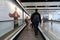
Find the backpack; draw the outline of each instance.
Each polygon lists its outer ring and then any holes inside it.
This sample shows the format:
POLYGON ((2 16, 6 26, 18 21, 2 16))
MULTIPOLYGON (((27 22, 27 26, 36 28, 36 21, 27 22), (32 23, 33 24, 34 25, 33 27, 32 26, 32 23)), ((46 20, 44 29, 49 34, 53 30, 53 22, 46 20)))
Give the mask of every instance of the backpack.
POLYGON ((33 22, 39 22, 39 15, 34 15, 33 20, 33 22))

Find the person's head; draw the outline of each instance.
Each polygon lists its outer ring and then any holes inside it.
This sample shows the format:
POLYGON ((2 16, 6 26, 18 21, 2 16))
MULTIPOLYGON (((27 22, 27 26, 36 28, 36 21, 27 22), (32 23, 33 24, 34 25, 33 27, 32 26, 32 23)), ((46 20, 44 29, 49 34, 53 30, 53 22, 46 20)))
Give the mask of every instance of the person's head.
POLYGON ((37 10, 39 9, 35 9, 35 12, 39 11, 37 10))
POLYGON ((28 19, 28 16, 25 17, 28 19))

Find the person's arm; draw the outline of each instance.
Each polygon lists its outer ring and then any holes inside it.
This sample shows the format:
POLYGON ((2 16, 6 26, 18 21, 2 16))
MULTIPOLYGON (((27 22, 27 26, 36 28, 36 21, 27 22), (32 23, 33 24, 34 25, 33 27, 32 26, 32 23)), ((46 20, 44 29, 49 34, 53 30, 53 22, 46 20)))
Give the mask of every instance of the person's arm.
POLYGON ((19 13, 18 15, 17 13, 18 17, 20 17, 19 13))

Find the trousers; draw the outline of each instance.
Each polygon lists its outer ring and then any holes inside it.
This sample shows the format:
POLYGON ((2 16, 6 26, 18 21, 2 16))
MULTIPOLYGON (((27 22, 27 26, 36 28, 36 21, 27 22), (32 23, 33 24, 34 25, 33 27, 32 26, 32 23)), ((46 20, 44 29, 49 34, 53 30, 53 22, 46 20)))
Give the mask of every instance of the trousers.
POLYGON ((37 23, 33 24, 35 35, 38 35, 38 24, 40 23, 37 23))

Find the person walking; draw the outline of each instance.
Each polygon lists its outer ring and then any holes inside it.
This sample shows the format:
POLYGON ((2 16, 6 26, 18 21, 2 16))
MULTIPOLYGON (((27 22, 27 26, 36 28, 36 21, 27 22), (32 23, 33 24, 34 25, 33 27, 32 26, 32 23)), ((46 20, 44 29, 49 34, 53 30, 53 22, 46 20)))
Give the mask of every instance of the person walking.
POLYGON ((25 20, 26 26, 27 28, 26 28, 28 32, 28 28, 29 23, 28 20, 28 16, 26 16, 25 20))
POLYGON ((41 16, 38 12, 38 9, 35 9, 35 11, 31 16, 31 21, 34 28, 35 35, 38 35, 38 29, 39 21, 41 25, 41 16))
POLYGON ((27 26, 29 22, 28 21, 28 16, 26 16, 25 23, 26 21, 26 26, 27 26))

